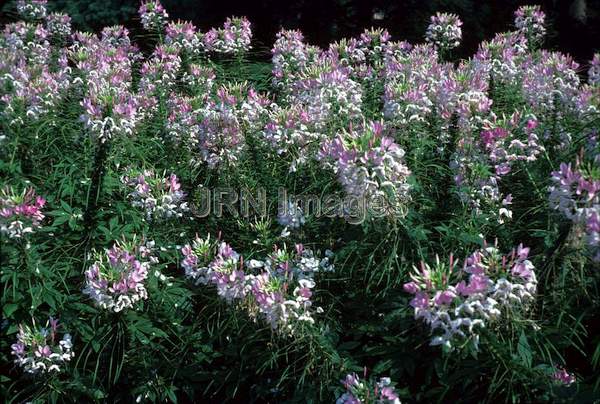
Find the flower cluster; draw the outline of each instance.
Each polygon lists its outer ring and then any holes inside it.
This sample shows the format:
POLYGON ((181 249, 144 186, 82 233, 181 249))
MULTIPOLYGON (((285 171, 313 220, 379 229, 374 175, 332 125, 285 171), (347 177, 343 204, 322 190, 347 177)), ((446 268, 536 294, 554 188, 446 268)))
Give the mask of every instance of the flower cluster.
POLYGON ((23 18, 27 20, 40 20, 46 17, 47 11, 46 7, 47 3, 47 0, 18 0, 16 6, 18 14, 23 18))
POLYGON ((272 66, 273 84, 277 87, 284 89, 288 87, 293 81, 297 79, 300 72, 306 68, 311 59, 311 53, 314 59, 314 54, 317 53, 317 48, 307 46, 303 41, 304 39, 301 32, 296 30, 283 30, 277 33, 275 42, 272 49, 272 66))
POLYGON ((44 327, 37 327, 34 320, 33 327, 20 324, 17 338, 17 342, 11 345, 11 354, 15 356, 15 363, 22 368, 26 372, 34 374, 60 372, 62 367, 74 357, 72 350, 73 347, 70 334, 64 334, 61 339, 58 332, 58 320, 51 317, 44 327))
POLYGON ((143 26, 145 30, 151 31, 160 32, 163 28, 168 18, 168 14, 164 8, 159 1, 154 1, 150 0, 142 3, 138 11, 143 26))
POLYGON ((489 323, 499 319, 503 313, 502 309, 507 309, 506 314, 514 315, 527 309, 534 299, 537 288, 537 282, 533 265, 528 259, 529 249, 521 245, 508 256, 503 256, 496 247, 487 247, 474 253, 466 259, 462 270, 457 270, 452 254, 448 265, 438 260, 433 268, 424 263, 411 274, 412 281, 404 285, 404 290, 414 296, 410 303, 414 310, 416 319, 420 319, 428 325, 432 334, 430 345, 441 345, 450 350, 470 345, 477 351, 479 344, 480 332, 489 323))
POLYGON ((362 104, 362 92, 360 84, 350 78, 349 71, 343 68, 332 68, 326 65, 318 66, 312 71, 307 71, 296 81, 291 86, 290 97, 289 101, 291 105, 297 104, 302 106, 312 121, 316 129, 325 130, 331 127, 333 122, 350 122, 355 121, 362 116, 361 108, 362 104))
POLYGON ((41 227, 41 223, 45 216, 41 210, 44 206, 46 202, 44 198, 35 194, 35 191, 31 188, 24 190, 20 193, 15 192, 12 188, 6 187, 0 191, 0 233, 5 235, 13 239, 21 238, 28 234, 32 233, 37 229, 41 227))
POLYGON ((515 12, 515 26, 520 33, 528 40, 530 44, 536 44, 541 42, 546 34, 545 21, 545 15, 539 6, 535 5, 533 6, 520 6, 515 12))
POLYGON ((562 163, 557 171, 552 173, 552 180, 553 184, 550 188, 550 207, 558 211, 578 227, 583 229, 586 235, 585 239, 591 252, 593 260, 600 262, 600 173, 598 169, 600 162, 600 154, 596 154, 594 158, 589 161, 578 159, 574 165, 562 163))
POLYGON ((244 130, 259 130, 267 116, 269 100, 244 84, 223 87, 217 91, 217 99, 208 101, 204 107, 196 111, 198 123, 197 143, 201 161, 207 163, 210 168, 226 166, 233 166, 237 164, 246 147, 244 136, 244 130))
MULTIPOLYGON (((293 332, 296 326, 303 322, 314 323, 311 297, 314 286, 314 274, 321 271, 332 271, 334 266, 330 263, 331 252, 324 259, 318 259, 311 250, 300 244, 296 245, 294 252, 288 252, 285 248, 281 249, 275 248, 273 253, 263 260, 249 260, 244 268, 241 256, 226 243, 211 240, 210 236, 205 239, 197 238, 190 244, 184 246, 181 251, 184 256, 182 265, 188 278, 199 284, 210 284, 216 287, 218 295, 230 303, 239 303, 248 310, 249 315, 254 318, 259 317, 265 320, 275 330, 293 332)), ((321 312, 320 307, 315 312, 321 312)))
POLYGON ((148 295, 145 285, 150 265, 159 261, 152 255, 153 242, 149 242, 144 245, 137 245, 133 243, 115 243, 113 247, 104 251, 95 254, 96 260, 85 273, 85 287, 82 292, 92 298, 98 307, 110 311, 117 312, 134 307, 136 302, 147 299, 148 295))
POLYGON ((431 22, 426 31, 426 40, 442 50, 449 50, 458 47, 462 38, 462 29, 461 31, 462 21, 455 14, 443 13, 436 13, 436 15, 431 17, 431 22))
POLYGON ((206 52, 213 52, 223 54, 239 54, 250 49, 252 35, 250 22, 244 17, 236 17, 232 18, 227 18, 222 28, 218 29, 213 28, 204 34, 202 38, 203 47, 206 52))
POLYGON ((372 380, 361 380, 355 372, 347 375, 341 382, 347 390, 336 400, 336 404, 400 404, 400 400, 394 385, 388 377, 381 377, 378 381, 372 380))
POLYGON ((557 367, 555 371, 552 375, 552 378, 556 383, 568 386, 572 384, 576 381, 576 377, 565 369, 560 367, 557 367))
POLYGON ((484 123, 479 139, 474 139, 466 137, 460 139, 451 162, 451 167, 455 172, 455 182, 457 186, 459 198, 468 205, 478 214, 485 211, 495 217, 501 223, 513 216, 508 205, 512 204, 512 195, 502 195, 499 188, 499 183, 502 177, 510 173, 517 162, 531 162, 536 160, 538 155, 545 150, 535 132, 538 126, 538 121, 532 117, 523 118, 519 112, 516 112, 507 119, 494 118, 484 123))
POLYGON ((384 203, 390 208, 389 213, 397 213, 399 208, 405 206, 409 198, 410 186, 408 182, 410 171, 404 163, 404 150, 395 143, 392 138, 383 135, 384 127, 380 122, 372 122, 364 125, 358 130, 353 130, 340 136, 329 142, 323 142, 319 156, 324 166, 333 170, 347 194, 359 198, 383 198, 384 203))
POLYGON ((71 17, 65 14, 57 13, 52 13, 47 16, 46 21, 46 27, 50 36, 60 40, 64 40, 71 35, 71 17))
POLYGON ((65 48, 53 49, 49 41, 50 33, 41 23, 37 24, 17 22, 7 24, 0 38, 0 88, 2 88, 0 102, 4 107, 0 112, 4 116, 8 118, 11 125, 17 124, 22 125, 26 121, 36 121, 55 109, 71 87, 71 72, 65 48))
POLYGON ((147 220, 155 220, 168 219, 176 217, 182 217, 189 209, 188 205, 185 201, 186 194, 181 189, 181 185, 176 175, 172 174, 167 177, 155 175, 157 174, 149 169, 142 172, 131 171, 121 178, 122 183, 126 185, 131 191, 128 195, 133 207, 144 209, 147 220))

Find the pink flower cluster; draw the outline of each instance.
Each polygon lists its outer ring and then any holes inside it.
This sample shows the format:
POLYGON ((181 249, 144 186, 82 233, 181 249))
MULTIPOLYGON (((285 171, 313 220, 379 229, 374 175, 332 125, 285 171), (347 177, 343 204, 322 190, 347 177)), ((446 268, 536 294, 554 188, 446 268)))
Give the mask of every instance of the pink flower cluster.
POLYGON ((382 377, 376 382, 373 380, 361 380, 359 376, 354 373, 350 373, 341 382, 347 390, 336 400, 336 404, 400 404, 400 400, 394 385, 388 377, 382 377))
POLYGON ((515 12, 515 26, 520 33, 526 38, 527 38, 530 44, 540 44, 546 34, 545 21, 545 15, 541 10, 540 6, 534 5, 532 6, 520 6, 515 12))
POLYGON ((291 83, 298 79, 299 75, 317 55, 320 51, 318 48, 309 46, 303 42, 304 38, 302 32, 295 30, 282 30, 276 34, 276 39, 272 49, 272 67, 273 82, 274 86, 283 90, 288 89, 291 83))
POLYGON ((53 49, 50 44, 49 39, 50 34, 41 23, 33 24, 21 22, 17 22, 6 25, 0 37, 0 85, 1 90, 0 104, 4 104, 4 108, 0 108, 0 113, 8 118, 11 125, 17 124, 22 125, 27 120, 34 121, 54 110, 67 93, 71 86, 71 73, 65 49, 53 49))
POLYGON ((518 111, 507 119, 499 119, 495 117, 491 120, 485 122, 478 141, 474 139, 465 137, 459 141, 450 166, 455 172, 455 179, 460 199, 473 208, 475 213, 487 212, 493 215, 501 223, 513 216, 509 206, 512 202, 512 195, 502 195, 499 189, 499 183, 502 177, 509 174, 512 170, 513 165, 520 161, 528 163, 536 160, 538 155, 545 151, 535 131, 538 126, 538 121, 531 117, 524 119, 518 111))
POLYGON ((269 100, 244 84, 223 87, 217 91, 217 100, 209 100, 204 107, 196 111, 198 123, 197 143, 200 161, 207 163, 210 168, 214 168, 226 166, 235 166, 238 162, 246 148, 244 135, 245 131, 257 130, 264 125, 268 112, 269 100))
MULTIPOLYGON (((320 271, 332 271, 334 266, 329 262, 331 254, 320 260, 315 257, 313 251, 298 243, 293 252, 275 247, 274 252, 264 260, 250 260, 244 269, 242 257, 225 242, 211 241, 210 236, 205 239, 198 238, 181 249, 185 259, 181 262, 187 276, 197 284, 209 284, 215 286, 218 294, 229 303, 238 303, 247 310, 249 315, 254 318, 262 318, 275 330, 283 332, 293 332, 301 323, 314 323, 311 297, 314 286, 314 274, 320 271)), ((322 312, 319 307, 315 312, 322 312)))
POLYGON ((26 372, 34 374, 60 372, 62 367, 74 357, 72 350, 73 347, 70 334, 65 334, 59 340, 58 325, 58 320, 51 317, 44 327, 37 327, 34 320, 33 327, 20 324, 16 343, 11 345, 11 353, 15 358, 14 362, 26 372))
POLYGON ((217 29, 213 28, 204 34, 202 38, 203 45, 206 52, 213 52, 223 54, 239 54, 249 50, 252 38, 251 23, 244 17, 235 17, 231 18, 227 18, 222 28, 217 29))
POLYGON ((168 14, 164 8, 159 1, 150 0, 142 3, 138 11, 144 29, 151 31, 160 32, 163 28, 168 18, 168 14))
POLYGON ((557 367, 555 372, 552 374, 552 378, 556 383, 568 386, 572 384, 576 381, 576 377, 565 369, 560 367, 557 367))
POLYGON ((404 163, 404 150, 395 143, 392 138, 384 136, 384 125, 378 121, 362 125, 358 130, 352 129, 331 141, 322 143, 319 158, 324 166, 333 170, 347 194, 359 198, 382 198, 393 208, 391 212, 397 212, 395 208, 404 206, 409 198, 410 186, 408 182, 410 171, 404 163))
POLYGON ((6 187, 0 191, 0 234, 3 234, 10 238, 15 239, 21 238, 28 234, 32 233, 37 229, 41 227, 41 223, 45 217, 41 210, 44 206, 46 202, 44 198, 35 194, 35 191, 31 188, 24 190, 20 193, 15 192, 11 187, 6 187))
POLYGON ((445 13, 436 13, 436 15, 431 17, 431 22, 426 31, 426 38, 427 42, 431 43, 441 50, 449 50, 458 47, 462 38, 462 29, 461 31, 462 21, 455 14, 445 13))
POLYGON ((441 345, 450 350, 469 345, 477 351, 480 340, 480 330, 484 329, 488 323, 498 320, 503 314, 502 309, 511 309, 504 312, 506 316, 524 312, 535 298, 537 283, 533 264, 528 260, 529 249, 521 245, 508 256, 502 255, 496 247, 487 247, 474 253, 465 260, 462 270, 456 268, 456 263, 451 254, 449 264, 441 262, 437 259, 434 268, 424 263, 411 274, 412 280, 404 285, 404 290, 414 296, 410 303, 414 309, 415 319, 420 319, 429 326, 432 336, 430 345, 441 345))
POLYGON ((127 29, 117 26, 103 29, 101 39, 94 35, 76 32, 73 37, 73 42, 69 49, 69 53, 74 60, 81 79, 86 80, 77 81, 77 85, 82 87, 83 98, 80 103, 84 110, 81 119, 94 137, 104 141, 115 135, 131 135, 140 119, 139 105, 140 101, 132 88, 132 64, 141 57, 137 49, 131 44, 127 29))
POLYGON ((55 39, 60 40, 66 40, 71 34, 71 17, 65 14, 59 13, 52 13, 47 16, 46 21, 46 28, 50 36, 55 39))
POLYGON ((146 219, 150 221, 155 220, 164 220, 176 217, 182 217, 189 209, 188 205, 185 201, 186 194, 181 190, 181 185, 176 175, 172 174, 167 177, 157 175, 154 171, 148 170, 141 172, 131 171, 121 178, 122 183, 126 185, 131 191, 128 195, 133 207, 140 208, 145 211, 146 219))
POLYGON ((600 162, 600 153, 587 161, 583 159, 577 159, 574 165, 562 163, 559 169, 551 174, 553 184, 550 188, 549 202, 551 208, 556 210, 569 219, 586 234, 585 238, 594 261, 600 262, 600 178, 598 174, 598 166, 600 162))
POLYGON ((133 307, 138 301, 147 299, 148 295, 145 284, 151 264, 159 262, 152 254, 153 242, 149 242, 144 245, 136 245, 135 241, 131 243, 115 243, 113 247, 102 253, 95 253, 96 260, 85 273, 85 287, 82 292, 94 300, 97 306, 105 310, 117 312, 133 307))

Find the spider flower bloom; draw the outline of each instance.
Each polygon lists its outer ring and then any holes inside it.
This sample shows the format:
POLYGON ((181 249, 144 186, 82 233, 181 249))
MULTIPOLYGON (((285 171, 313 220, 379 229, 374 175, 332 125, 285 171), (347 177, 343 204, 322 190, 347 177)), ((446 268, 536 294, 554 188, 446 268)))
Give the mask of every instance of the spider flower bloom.
POLYGON ((577 228, 582 229, 593 260, 600 262, 600 226, 599 222, 600 216, 600 180, 597 175, 597 167, 600 155, 596 155, 593 159, 578 159, 574 165, 563 163, 559 166, 559 170, 552 173, 552 180, 553 184, 549 189, 550 193, 549 200, 550 207, 558 211, 564 216, 572 221, 577 228))
POLYGON ((157 176, 152 170, 146 170, 140 173, 132 171, 121 178, 122 183, 132 190, 128 195, 133 207, 144 209, 147 220, 166 220, 176 217, 182 217, 189 209, 187 202, 184 201, 186 195, 181 189, 181 185, 176 175, 172 173, 169 177, 157 176))
POLYGON ((552 378, 556 383, 568 386, 572 384, 576 381, 576 377, 565 369, 560 367, 557 367, 555 372, 552 374, 552 378))
POLYGON ((143 26, 145 30, 160 32, 163 28, 168 18, 168 14, 164 8, 159 1, 147 1, 142 3, 138 11, 143 26))
POLYGON ((27 20, 40 20, 46 17, 47 12, 46 5, 48 0, 18 0, 16 6, 18 14, 22 17, 27 20))
POLYGON ((50 36, 57 39, 63 40, 67 38, 71 35, 71 19, 68 15, 60 13, 52 13, 47 16, 46 21, 46 27, 50 36))
POLYGON ((202 40, 205 51, 223 54, 239 54, 250 49, 251 39, 252 39, 251 24, 245 17, 231 17, 226 19, 223 28, 216 29, 214 28, 203 35, 202 40))
POLYGON ((529 42, 531 44, 541 43, 546 33, 545 22, 545 15, 541 10, 540 6, 536 5, 531 6, 520 6, 515 12, 515 18, 514 22, 517 29, 529 42))
POLYGON ((20 324, 16 343, 11 345, 11 353, 15 358, 14 362, 26 372, 34 374, 60 372, 62 367, 74 357, 72 350, 72 344, 71 337, 68 333, 59 338, 58 327, 58 321, 50 318, 44 327, 37 327, 34 322, 33 327, 20 324))
POLYGON ((458 47, 462 38, 462 22, 456 14, 442 13, 436 13, 436 15, 431 17, 431 22, 426 31, 426 38, 427 42, 431 43, 441 50, 449 50, 458 47))
POLYGON ((408 182, 410 171, 404 162, 404 150, 397 145, 391 138, 383 136, 384 126, 378 122, 370 122, 361 128, 339 136, 332 141, 323 143, 318 157, 325 167, 332 168, 348 195, 360 198, 384 198, 390 210, 385 213, 397 214, 410 198, 409 196, 410 186, 408 182))
POLYGON ((0 233, 4 234, 13 239, 21 238, 28 234, 32 233, 37 229, 41 227, 41 223, 45 216, 43 214, 41 210, 44 206, 46 202, 41 196, 37 196, 32 188, 22 191, 20 194, 15 192, 12 188, 7 187, 0 191, 0 233))
POLYGON ((336 400, 336 404, 358 404, 365 403, 388 404, 400 404, 399 397, 395 390, 395 386, 388 377, 382 377, 376 383, 374 379, 362 381, 359 376, 354 373, 348 375, 341 382, 347 390, 336 400))
POLYGON ((276 40, 271 51, 272 55, 272 64, 273 84, 277 87, 284 89, 288 87, 298 76, 302 70, 306 67, 314 53, 310 51, 312 49, 303 42, 303 35, 300 31, 294 30, 282 30, 276 34, 276 40))
POLYGON ((313 309, 311 298, 315 284, 313 277, 316 272, 333 270, 333 266, 330 262, 331 253, 326 253, 326 258, 318 259, 311 250, 298 244, 293 252, 289 252, 285 249, 277 249, 264 260, 251 260, 246 263, 246 270, 243 269, 241 256, 226 243, 217 240, 211 241, 210 237, 203 239, 196 237, 196 239, 182 248, 184 259, 182 263, 186 276, 198 284, 211 285, 216 288, 218 295, 230 303, 246 308, 250 317, 263 319, 276 331, 293 333, 297 325, 307 322, 314 323, 313 312, 321 312, 320 308, 313 309))
POLYGON ((147 299, 148 295, 144 283, 147 278, 150 265, 157 262, 156 258, 151 255, 151 243, 139 246, 134 244, 128 245, 124 243, 116 243, 112 248, 96 254, 96 260, 85 273, 85 286, 83 293, 93 299, 98 307, 107 310, 117 312, 133 307, 136 302, 147 299))
POLYGON ((441 345, 450 350, 469 344, 477 351, 481 330, 502 316, 504 312, 513 314, 525 311, 533 301, 537 288, 537 282, 533 265, 528 259, 529 249, 521 245, 508 256, 502 256, 495 247, 489 247, 476 251, 466 259, 462 270, 457 270, 454 258, 450 256, 449 266, 437 259, 435 266, 431 267, 424 263, 411 274, 411 281, 404 285, 404 290, 414 296, 410 303, 414 310, 416 319, 420 319, 429 326, 432 335, 430 345, 441 345))

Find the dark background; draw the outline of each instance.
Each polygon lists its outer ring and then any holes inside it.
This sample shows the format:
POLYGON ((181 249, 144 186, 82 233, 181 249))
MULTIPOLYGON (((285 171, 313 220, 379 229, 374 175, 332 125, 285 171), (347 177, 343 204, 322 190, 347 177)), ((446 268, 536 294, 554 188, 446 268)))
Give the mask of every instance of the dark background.
MULTIPOLYGON (((430 16, 437 11, 453 12, 459 15, 463 22, 463 43, 456 53, 456 57, 467 57, 473 54, 481 40, 492 38, 495 33, 511 30, 514 10, 521 4, 540 4, 547 15, 548 37, 545 44, 547 48, 571 54, 582 64, 586 64, 600 48, 600 0, 547 0, 533 1, 511 0, 353 0, 300 0, 296 1, 276 0, 162 0, 172 19, 192 20, 202 31, 221 24, 228 15, 247 16, 253 24, 255 42, 254 47, 258 50, 268 50, 272 45, 275 33, 282 27, 301 29, 308 42, 322 46, 338 39, 357 35, 365 28, 376 26, 388 28, 394 40, 403 39, 413 43, 421 42, 430 16), (377 21, 373 18, 376 11, 383 15, 383 19, 377 21)), ((66 12, 73 17, 75 29, 97 30, 107 25, 124 24, 135 34, 141 34, 137 14, 139 0, 50 0, 49 9, 66 12)), ((3 6, 3 21, 13 19, 14 6, 9 2, 3 6)))

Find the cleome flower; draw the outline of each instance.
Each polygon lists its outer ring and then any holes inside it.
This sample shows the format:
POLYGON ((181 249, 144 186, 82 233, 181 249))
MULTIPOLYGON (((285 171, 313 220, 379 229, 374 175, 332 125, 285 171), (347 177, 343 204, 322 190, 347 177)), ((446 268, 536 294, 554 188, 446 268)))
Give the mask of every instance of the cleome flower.
POLYGON ((346 375, 345 379, 341 381, 347 391, 336 400, 336 404, 400 404, 399 397, 395 390, 394 385, 389 377, 383 377, 376 381, 372 379, 368 380, 361 380, 359 376, 354 373, 346 375))
POLYGON ((411 276, 412 280, 404 285, 404 290, 414 296, 410 303, 414 310, 415 319, 419 319, 428 325, 432 334, 430 345, 441 345, 450 350, 464 347, 468 345, 477 351, 480 340, 480 332, 491 323, 506 315, 524 312, 534 300, 537 288, 537 282, 533 265, 528 259, 529 249, 521 245, 508 256, 503 256, 495 246, 489 246, 475 252, 465 260, 463 270, 456 270, 457 261, 450 255, 449 265, 436 259, 435 266, 431 267, 422 261, 420 268, 415 268, 411 276))
POLYGON ((12 239, 16 239, 21 238, 28 234, 32 233, 37 229, 41 227, 41 223, 45 217, 41 210, 44 206, 46 202, 44 198, 35 194, 35 191, 31 188, 22 191, 20 194, 15 192, 13 188, 6 187, 0 191, 0 234, 4 234, 12 239))
POLYGON ((204 239, 198 237, 189 244, 185 245, 181 250, 184 256, 182 263, 186 276, 197 284, 212 285, 216 288, 218 295, 230 303, 246 309, 250 317, 263 319, 276 331, 293 333, 302 322, 313 323, 313 312, 321 312, 320 308, 313 309, 311 299, 315 285, 314 274, 321 271, 333 271, 333 266, 330 261, 332 253, 328 252, 326 258, 318 259, 311 250, 297 244, 293 252, 275 247, 273 253, 263 260, 253 259, 247 262, 244 269, 242 257, 226 243, 218 240, 211 240, 209 236, 204 239))
POLYGON ((145 29, 149 31, 154 31, 161 32, 168 18, 168 14, 164 8, 159 1, 147 1, 142 3, 138 11, 142 24, 145 29))
POLYGON ((59 326, 57 320, 50 317, 44 327, 37 327, 34 320, 32 327, 21 324, 19 326, 19 332, 17 336, 17 342, 11 345, 11 353, 15 358, 14 362, 28 373, 36 374, 60 372, 62 367, 74 357, 72 350, 73 345, 70 334, 64 334, 60 340, 58 330, 59 326))
POLYGON ((95 254, 96 260, 85 273, 85 287, 82 292, 94 300, 97 306, 105 310, 117 312, 133 307, 136 302, 147 299, 148 295, 145 284, 151 264, 159 262, 152 254, 153 242, 149 242, 144 245, 138 245, 134 243, 115 243, 112 248, 95 254))
POLYGON ((443 51, 452 49, 458 47, 462 38, 462 29, 461 31, 462 21, 455 14, 443 13, 436 13, 436 15, 431 17, 431 22, 426 31, 426 38, 427 42, 431 43, 443 51))
POLYGON ((568 163, 562 163, 557 171, 552 172, 552 184, 549 189, 549 203, 551 208, 558 211, 565 217, 573 222, 576 227, 582 229, 593 260, 600 263, 600 173, 598 169, 600 162, 600 153, 594 156, 592 152, 577 159, 575 164, 568 163))
POLYGON ((540 44, 546 34, 545 21, 545 15, 541 10, 540 6, 536 5, 531 6, 520 6, 515 12, 515 18, 514 22, 517 29, 528 41, 531 44, 540 44))
POLYGON ((133 207, 140 208, 145 212, 146 219, 149 221, 166 220, 177 217, 179 218, 189 211, 188 205, 185 201, 186 195, 182 190, 178 178, 175 174, 171 174, 167 177, 163 176, 158 176, 153 170, 145 170, 141 172, 129 169, 128 173, 121 178, 121 182, 130 190, 128 197, 131 201, 133 207))
POLYGON ((394 142, 392 138, 384 136, 384 125, 378 121, 364 124, 358 129, 337 136, 333 141, 323 142, 318 157, 324 167, 332 169, 347 194, 359 198, 383 198, 389 208, 388 213, 398 213, 409 199, 410 186, 408 182, 410 171, 404 163, 404 150, 394 142))

